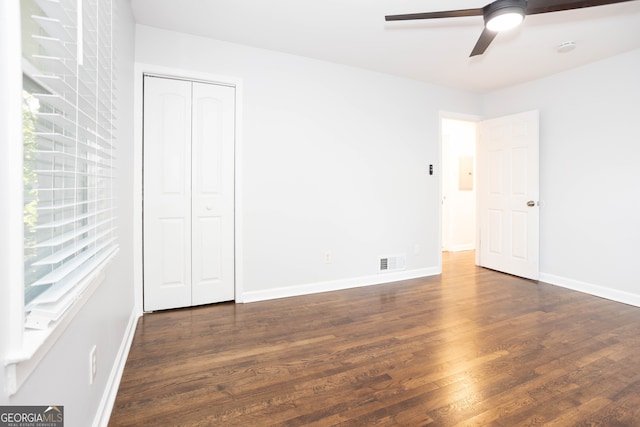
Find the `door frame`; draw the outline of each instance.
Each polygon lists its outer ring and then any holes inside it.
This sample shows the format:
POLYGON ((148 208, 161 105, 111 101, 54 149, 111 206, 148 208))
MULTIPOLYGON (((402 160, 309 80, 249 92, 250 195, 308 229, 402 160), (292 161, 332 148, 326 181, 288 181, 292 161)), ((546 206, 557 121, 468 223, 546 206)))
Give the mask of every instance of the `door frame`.
POLYGON ((134 150, 133 163, 134 185, 133 251, 134 295, 134 309, 138 315, 143 315, 143 173, 143 75, 152 74, 177 79, 203 82, 235 87, 235 149, 234 172, 234 256, 235 267, 234 272, 235 302, 244 302, 243 289, 243 213, 242 150, 242 79, 235 77, 225 76, 151 64, 136 62, 134 66, 134 82, 133 86, 134 98, 133 108, 134 120, 134 150))
MULTIPOLYGON (((442 237, 444 221, 443 220, 443 183, 444 172, 443 149, 443 134, 442 123, 443 119, 448 119, 465 121, 477 123, 483 119, 483 116, 445 111, 440 110, 438 120, 438 133, 439 147, 438 155, 439 171, 435 170, 438 177, 439 213, 438 257, 438 265, 439 271, 442 271, 442 248, 443 242, 442 237)), ((478 244, 478 212, 477 207, 478 203, 476 197, 476 220, 475 241, 476 249, 478 244)), ((474 258, 477 266, 479 260, 477 250, 474 258)), ((474 174, 478 175, 479 170, 476 170, 474 174)), ((476 186, 476 195, 478 190, 476 186)))

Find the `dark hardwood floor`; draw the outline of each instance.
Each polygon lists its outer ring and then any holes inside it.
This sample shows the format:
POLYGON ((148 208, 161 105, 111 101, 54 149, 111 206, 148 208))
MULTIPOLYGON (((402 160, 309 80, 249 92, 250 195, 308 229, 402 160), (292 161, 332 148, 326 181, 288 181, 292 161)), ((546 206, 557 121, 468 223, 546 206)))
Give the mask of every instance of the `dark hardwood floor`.
POLYGON ((445 253, 442 276, 250 304, 223 304, 149 314, 140 319, 113 410, 109 426, 482 426, 640 426, 640 309, 541 283, 533 282, 473 266, 473 252, 445 253))

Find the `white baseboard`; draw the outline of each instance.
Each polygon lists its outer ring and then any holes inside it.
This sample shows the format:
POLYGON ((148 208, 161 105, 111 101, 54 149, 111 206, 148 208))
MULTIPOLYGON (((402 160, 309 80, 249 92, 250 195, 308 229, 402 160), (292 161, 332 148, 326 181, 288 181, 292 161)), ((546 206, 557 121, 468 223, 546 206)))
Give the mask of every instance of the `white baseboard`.
POLYGON ((453 252, 463 251, 474 250, 475 248, 475 244, 471 243, 472 244, 464 244, 451 246, 448 251, 453 252))
POLYGON ((539 281, 566 288, 603 298, 635 306, 640 307, 640 295, 601 286, 589 283, 566 278, 550 274, 540 273, 539 276, 539 281))
POLYGON ((135 308, 131 314, 118 352, 112 368, 101 400, 93 423, 93 427, 107 427, 116 397, 131 345, 135 335, 136 327, 140 314, 135 308))
POLYGON ((252 291, 244 292, 241 297, 236 299, 237 302, 248 303, 295 296, 307 295, 317 293, 348 289, 352 288, 375 285, 404 280, 436 275, 441 273, 441 269, 436 267, 408 270, 385 273, 362 277, 313 283, 288 287, 283 287, 257 291, 252 291))

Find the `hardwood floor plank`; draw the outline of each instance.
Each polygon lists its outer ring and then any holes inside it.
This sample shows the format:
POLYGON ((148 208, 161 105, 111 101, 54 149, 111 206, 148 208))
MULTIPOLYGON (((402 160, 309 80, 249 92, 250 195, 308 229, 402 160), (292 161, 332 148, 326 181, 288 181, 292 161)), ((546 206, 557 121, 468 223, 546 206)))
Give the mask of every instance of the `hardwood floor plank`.
POLYGON ((139 321, 111 417, 109 426, 403 426, 640 425, 640 336, 638 332, 639 308, 473 266, 473 252, 443 254, 443 275, 368 287, 248 304, 229 303, 147 314, 139 321))

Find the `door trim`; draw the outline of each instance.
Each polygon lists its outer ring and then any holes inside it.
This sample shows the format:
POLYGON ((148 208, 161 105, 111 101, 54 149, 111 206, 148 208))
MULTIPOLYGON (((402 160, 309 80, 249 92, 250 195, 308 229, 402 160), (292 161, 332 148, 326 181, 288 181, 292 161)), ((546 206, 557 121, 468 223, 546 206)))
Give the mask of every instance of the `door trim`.
POLYGON ((234 274, 235 302, 244 302, 243 271, 243 217, 242 146, 242 101, 243 97, 242 84, 242 79, 235 77, 225 76, 151 64, 134 62, 134 101, 133 105, 134 125, 133 142, 134 146, 133 167, 133 184, 134 188, 133 207, 134 216, 133 221, 133 262, 134 284, 134 309, 138 315, 142 315, 143 311, 143 238, 142 206, 143 182, 143 157, 142 153, 143 141, 143 75, 152 75, 178 79, 203 82, 235 87, 235 150, 234 173, 234 237, 235 242, 234 247, 235 269, 234 274))

